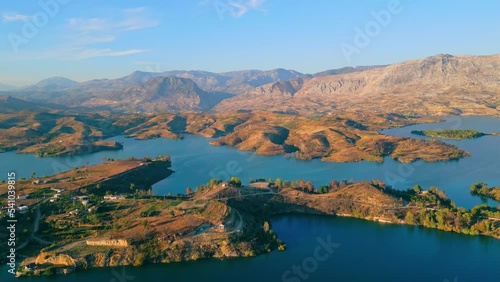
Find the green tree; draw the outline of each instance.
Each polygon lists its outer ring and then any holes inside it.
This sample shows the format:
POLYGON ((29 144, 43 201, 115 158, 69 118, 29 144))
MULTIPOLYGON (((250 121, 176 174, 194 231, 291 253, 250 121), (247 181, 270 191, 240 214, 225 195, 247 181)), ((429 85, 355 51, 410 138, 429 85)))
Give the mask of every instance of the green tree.
POLYGON ((228 181, 228 184, 233 186, 240 187, 241 187, 241 180, 237 177, 233 177, 235 176, 231 177, 230 181, 228 181))
POLYGON ((136 186, 134 183, 130 183, 130 190, 135 190, 136 186))
POLYGON ((322 185, 321 187, 320 185, 319 192, 322 193, 327 193, 329 192, 328 187, 327 185, 322 185))
POLYGON ((208 184, 208 187, 211 188, 216 187, 214 186, 218 185, 218 181, 212 178, 212 180, 211 178, 208 184))
POLYGON ((281 178, 277 178, 275 181, 275 185, 279 188, 280 188, 284 187, 281 185, 283 185, 282 180, 281 178))
POLYGON ((270 228, 270 226, 269 222, 265 221, 264 220, 263 228, 266 233, 269 232, 270 228))
POLYGON ((415 225, 416 223, 415 215, 410 211, 409 210, 406 214, 405 218, 405 222, 408 224, 415 225))
POLYGON ((433 186, 432 185, 429 189, 429 192, 434 194, 438 194, 439 190, 437 187, 433 186))
POLYGON ((419 194, 423 191, 422 190, 421 186, 417 184, 417 185, 414 186, 413 189, 417 194, 419 194))

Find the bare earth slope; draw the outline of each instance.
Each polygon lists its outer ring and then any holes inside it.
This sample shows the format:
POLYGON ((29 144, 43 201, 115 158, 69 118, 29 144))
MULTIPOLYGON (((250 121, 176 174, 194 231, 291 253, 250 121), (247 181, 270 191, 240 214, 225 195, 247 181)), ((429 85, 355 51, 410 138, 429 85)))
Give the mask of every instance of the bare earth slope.
POLYGON ((305 114, 316 113, 328 113, 332 111, 355 111, 432 115, 469 114, 500 115, 500 55, 486 56, 462 56, 438 55, 420 60, 415 60, 360 72, 311 78, 301 78, 286 82, 278 82, 264 85, 247 94, 238 96, 222 101, 214 110, 221 112, 243 109, 250 110, 261 110, 294 111, 305 114))

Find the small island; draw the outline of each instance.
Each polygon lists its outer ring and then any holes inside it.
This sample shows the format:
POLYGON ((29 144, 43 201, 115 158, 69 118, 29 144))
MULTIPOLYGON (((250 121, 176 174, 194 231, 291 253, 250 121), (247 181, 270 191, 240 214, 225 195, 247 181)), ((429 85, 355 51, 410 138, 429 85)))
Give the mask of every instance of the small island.
POLYGON ((450 129, 445 129, 443 130, 412 130, 411 132, 412 134, 424 136, 436 138, 449 139, 459 140, 466 139, 478 138, 490 134, 483 133, 476 130, 472 130, 450 129))

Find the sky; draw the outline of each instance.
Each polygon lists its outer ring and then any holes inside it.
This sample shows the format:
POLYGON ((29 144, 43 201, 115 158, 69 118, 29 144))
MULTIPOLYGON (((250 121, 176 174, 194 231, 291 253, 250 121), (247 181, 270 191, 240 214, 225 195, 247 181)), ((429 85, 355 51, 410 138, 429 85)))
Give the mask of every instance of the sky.
POLYGON ((480 0, 476 1, 456 0, 429 1, 389 0, 342 1, 338 0, 153 0, 134 1, 130 0, 25 0, 21 1, 2 1, 0 8, 0 83, 22 86, 53 76, 63 76, 78 81, 100 78, 115 78, 125 76, 136 70, 160 72, 170 70, 201 70, 220 72, 248 69, 265 70, 279 68, 292 69, 305 73, 311 73, 348 66, 387 64, 444 53, 456 55, 488 55, 500 53, 500 1, 480 0))

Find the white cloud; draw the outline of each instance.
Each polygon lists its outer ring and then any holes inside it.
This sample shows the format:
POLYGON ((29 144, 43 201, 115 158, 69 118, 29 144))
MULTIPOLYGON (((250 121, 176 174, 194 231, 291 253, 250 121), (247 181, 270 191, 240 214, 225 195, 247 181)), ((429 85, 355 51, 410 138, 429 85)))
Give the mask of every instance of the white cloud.
POLYGON ((159 21, 152 19, 149 9, 145 7, 138 7, 140 8, 125 9, 121 11, 121 16, 115 19, 107 18, 71 18, 68 22, 69 26, 80 33, 85 33, 96 32, 107 33, 111 32, 116 33, 133 30, 137 30, 154 27, 160 24, 159 21))
POLYGON ((105 49, 89 49, 81 51, 73 56, 72 59, 85 59, 99 57, 114 57, 130 55, 144 52, 146 50, 134 49, 119 51, 115 51, 109 48, 105 49))
POLYGON ((88 18, 72 18, 67 21, 70 34, 70 49, 64 57, 73 60, 80 60, 98 57, 114 57, 130 55, 145 52, 145 50, 140 49, 116 50, 109 48, 95 48, 91 45, 109 43, 115 41, 124 33, 152 27, 159 25, 159 22, 153 19, 148 8, 144 7, 125 9, 119 11, 118 16, 106 18, 98 17, 88 18))
POLYGON ((2 22, 11 22, 22 21, 26 21, 32 19, 32 16, 18 13, 10 12, 8 13, 2 13, 2 22))

